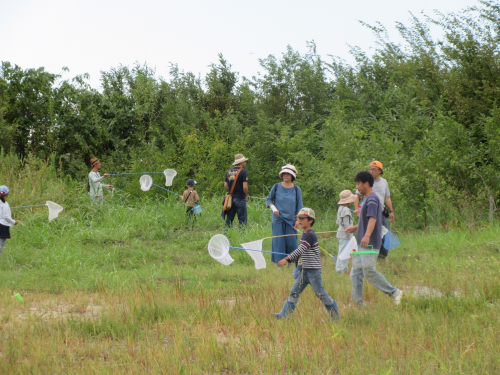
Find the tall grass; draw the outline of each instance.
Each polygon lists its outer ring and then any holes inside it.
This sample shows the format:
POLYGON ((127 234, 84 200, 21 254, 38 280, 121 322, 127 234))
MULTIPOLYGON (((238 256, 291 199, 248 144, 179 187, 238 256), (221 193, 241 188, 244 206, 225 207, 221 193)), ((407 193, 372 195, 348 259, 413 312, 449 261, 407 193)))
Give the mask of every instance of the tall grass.
MULTIPOLYGON (((235 262, 226 268, 209 257, 206 247, 211 236, 224 231, 220 216, 221 200, 202 199, 203 213, 192 227, 185 224, 185 208, 176 196, 164 196, 161 190, 145 193, 134 187, 135 180, 123 180, 124 189, 108 195, 103 206, 91 204, 81 185, 71 182, 61 187, 61 178, 46 165, 38 165, 30 175, 47 181, 36 184, 25 169, 16 174, 22 188, 12 188, 11 203, 50 198, 63 204, 65 208, 59 218, 49 223, 45 209, 14 211, 21 224, 14 228, 0 259, 0 374, 108 374, 112 373, 205 374, 300 374, 304 373, 325 374, 496 374, 499 368, 500 258, 499 226, 477 225, 470 229, 438 227, 419 232, 397 231, 403 243, 377 266, 389 281, 406 291, 401 306, 393 306, 388 297, 370 285, 365 286, 365 307, 359 310, 350 303, 351 282, 348 276, 334 273, 334 262, 328 257, 322 257, 324 286, 339 303, 341 320, 333 323, 310 288, 304 292, 293 315, 286 321, 276 321, 272 313, 280 310, 293 282, 291 268, 278 269, 269 261, 266 269, 256 270, 250 257, 244 251, 230 250, 235 262), (11 296, 17 291, 24 297, 24 305, 11 296), (25 180, 35 184, 30 191, 25 180)), ((270 213, 261 201, 249 201, 249 225, 245 230, 231 229, 226 233, 232 245, 271 236, 270 213)), ((335 212, 318 209, 317 231, 335 230, 335 212)), ((333 254, 338 244, 334 236, 323 235, 319 244, 333 254)), ((270 240, 265 240, 264 249, 270 249, 270 240)))

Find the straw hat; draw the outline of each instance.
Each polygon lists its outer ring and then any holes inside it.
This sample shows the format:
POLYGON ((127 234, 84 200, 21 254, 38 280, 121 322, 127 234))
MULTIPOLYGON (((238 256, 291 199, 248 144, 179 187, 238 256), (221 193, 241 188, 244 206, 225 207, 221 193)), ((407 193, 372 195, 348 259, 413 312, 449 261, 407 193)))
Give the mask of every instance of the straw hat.
POLYGON ((100 161, 97 157, 93 157, 90 161, 91 166, 93 167, 96 163, 100 161))
POLYGON ((233 164, 233 165, 237 165, 243 162, 248 160, 248 158, 245 158, 243 154, 236 154, 235 156, 235 160, 233 164))
POLYGON ((342 204, 353 203, 355 199, 356 195, 354 194, 349 190, 344 190, 339 194, 340 200, 338 203, 338 204, 342 204))
POLYGON ((293 180, 297 179, 296 178, 297 173, 298 173, 296 169, 293 165, 289 164, 283 166, 279 174, 279 178, 281 179, 283 173, 287 173, 293 176, 293 180))

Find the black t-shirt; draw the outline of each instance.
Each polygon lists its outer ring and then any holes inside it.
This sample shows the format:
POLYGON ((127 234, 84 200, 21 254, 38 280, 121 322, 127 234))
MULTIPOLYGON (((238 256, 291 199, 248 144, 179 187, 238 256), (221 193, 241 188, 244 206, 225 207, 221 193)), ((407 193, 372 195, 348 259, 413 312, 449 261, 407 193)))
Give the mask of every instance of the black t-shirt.
MULTIPOLYGON (((244 169, 239 173, 233 193, 233 198, 245 199, 245 194, 243 190, 243 183, 248 181, 247 173, 244 169)), ((236 174, 238 173, 239 167, 235 167, 226 172, 225 182, 227 183, 229 188, 228 192, 231 192, 232 187, 236 174)))

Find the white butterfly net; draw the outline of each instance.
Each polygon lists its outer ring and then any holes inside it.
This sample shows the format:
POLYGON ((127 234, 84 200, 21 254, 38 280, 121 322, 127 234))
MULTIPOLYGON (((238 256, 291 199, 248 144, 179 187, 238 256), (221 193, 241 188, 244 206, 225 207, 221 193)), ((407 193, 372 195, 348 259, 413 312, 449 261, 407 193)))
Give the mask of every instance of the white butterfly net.
POLYGON ((173 169, 165 169, 164 172, 166 179, 165 186, 170 187, 168 186, 172 186, 173 179, 177 174, 177 172, 173 169))
POLYGON ((254 241, 246 243, 241 243, 241 247, 248 249, 259 250, 260 251, 253 251, 247 250, 246 251, 254 261, 256 270, 266 268, 266 261, 263 255, 264 254, 260 252, 262 249, 263 239, 260 240, 254 241))
POLYGON ((353 236, 350 240, 344 247, 341 251, 338 256, 338 260, 344 260, 349 259, 350 255, 353 250, 357 249, 357 241, 355 236, 353 236))
POLYGON ((60 212, 63 210, 63 207, 55 203, 50 201, 46 201, 46 204, 49 209, 49 221, 50 221, 58 217, 60 212))
POLYGON ((151 187, 153 182, 151 176, 147 175, 144 175, 140 177, 140 180, 141 190, 146 191, 148 191, 151 187))
POLYGON ((219 262, 224 265, 230 265, 234 260, 229 254, 229 245, 230 247, 229 241, 225 235, 218 234, 213 236, 210 240, 208 244, 208 251, 211 257, 219 262))

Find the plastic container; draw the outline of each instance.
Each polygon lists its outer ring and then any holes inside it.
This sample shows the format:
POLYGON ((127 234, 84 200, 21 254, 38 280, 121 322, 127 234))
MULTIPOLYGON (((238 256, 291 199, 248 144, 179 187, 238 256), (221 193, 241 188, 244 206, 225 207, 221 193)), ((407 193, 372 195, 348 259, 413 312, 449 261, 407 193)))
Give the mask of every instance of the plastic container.
POLYGON ((193 207, 192 212, 196 215, 201 214, 202 210, 200 205, 197 205, 193 207))
MULTIPOLYGON (((373 248, 370 250, 360 250, 351 252, 352 260, 352 268, 366 268, 371 267, 375 268, 378 255, 378 252, 373 250, 373 248)), ((360 249, 366 249, 365 247, 360 249)))

